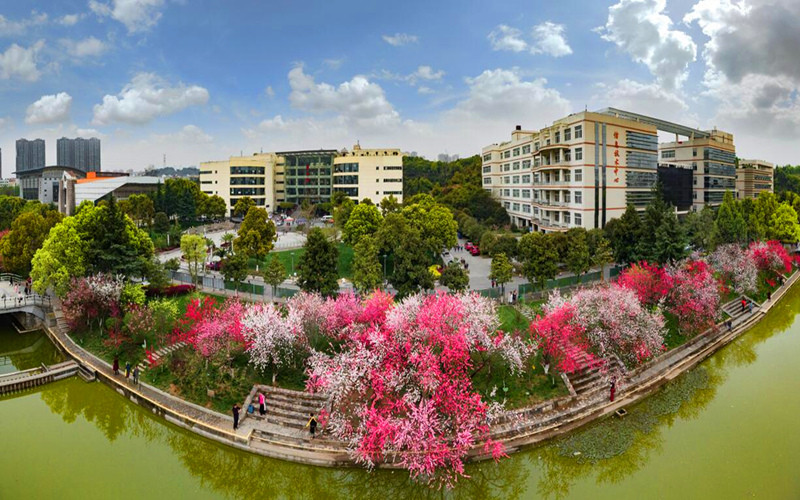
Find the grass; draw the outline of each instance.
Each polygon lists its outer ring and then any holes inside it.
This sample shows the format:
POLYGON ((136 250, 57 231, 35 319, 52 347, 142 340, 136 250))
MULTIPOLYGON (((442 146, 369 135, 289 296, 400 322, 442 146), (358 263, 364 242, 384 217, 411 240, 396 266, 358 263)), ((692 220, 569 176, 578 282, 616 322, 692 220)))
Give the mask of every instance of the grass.
MULTIPOLYGON (((337 246, 339 252, 338 263, 338 270, 339 276, 350 279, 352 276, 352 264, 354 252, 353 248, 343 243, 338 243, 337 246)), ((296 273, 297 265, 301 256, 305 251, 304 247, 298 249, 275 252, 271 252, 267 259, 271 259, 274 254, 283 264, 286 270, 287 274, 291 275, 293 268, 296 273)), ((255 269, 258 263, 259 269, 263 269, 266 265, 268 260, 259 261, 252 257, 249 262, 250 269, 255 269)))
MULTIPOLYGON (((531 361, 531 365, 524 367, 521 373, 512 375, 498 355, 491 356, 483 367, 472 378, 475 390, 480 393, 484 401, 505 401, 506 408, 513 409, 532 405, 550 399, 569 394, 559 375, 552 372, 549 376, 544 374, 539 353, 531 361), (495 391, 494 397, 490 396, 495 391)), ((479 359, 472 361, 476 367, 481 367, 483 360, 479 359)))
POLYGON ((530 324, 529 320, 516 309, 515 307, 507 305, 502 305, 497 308, 498 317, 500 321, 500 329, 508 333, 515 332, 513 331, 527 332, 530 324))

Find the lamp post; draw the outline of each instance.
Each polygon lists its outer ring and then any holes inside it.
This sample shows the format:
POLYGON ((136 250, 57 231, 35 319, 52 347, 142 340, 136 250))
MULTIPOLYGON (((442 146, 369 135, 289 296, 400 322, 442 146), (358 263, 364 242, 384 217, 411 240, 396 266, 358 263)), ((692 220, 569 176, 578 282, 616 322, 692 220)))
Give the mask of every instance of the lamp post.
POLYGON ((292 276, 294 276, 294 262, 293 264, 294 257, 294 253, 292 252, 290 252, 291 262, 291 266, 292 276))
POLYGON ((384 254, 383 257, 383 273, 384 281, 386 278, 386 264, 387 254, 384 254))

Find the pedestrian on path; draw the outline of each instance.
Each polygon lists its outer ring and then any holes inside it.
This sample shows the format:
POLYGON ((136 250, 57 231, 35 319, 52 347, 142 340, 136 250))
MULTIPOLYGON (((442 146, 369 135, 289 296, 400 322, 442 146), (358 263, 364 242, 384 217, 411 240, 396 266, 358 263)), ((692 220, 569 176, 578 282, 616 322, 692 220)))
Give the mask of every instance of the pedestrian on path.
POLYGON ((113 360, 113 363, 112 368, 115 376, 118 376, 119 374, 119 361, 118 356, 115 356, 113 360))
POLYGON ((261 416, 264 416, 266 413, 265 401, 265 397, 263 393, 259 393, 258 397, 259 405, 259 412, 261 416))
POLYGON ((613 402, 615 397, 615 392, 616 388, 615 386, 616 382, 616 378, 612 378, 610 385, 610 401, 613 402))
POLYGON ((139 383, 139 376, 140 372, 139 367, 140 366, 136 365, 133 370, 133 381, 134 385, 138 385, 139 383))
POLYGON ((751 301, 748 305, 748 311, 751 315, 753 311, 753 304, 751 301))
POLYGON ((239 413, 241 409, 238 405, 239 404, 235 404, 232 408, 233 418, 234 420, 233 429, 236 430, 238 429, 239 419, 239 413))
POLYGON ((726 323, 728 331, 732 331, 732 319, 728 319, 726 323))
POLYGON ((305 427, 309 427, 310 431, 310 435, 312 439, 315 437, 316 429, 318 422, 315 417, 313 413, 310 413, 310 418, 308 422, 305 427))
POLYGON ((746 306, 747 306, 747 302, 746 298, 742 298, 741 301, 741 312, 745 312, 746 306))
POLYGON ((127 361, 126 364, 126 382, 128 381, 131 374, 131 366, 130 361, 127 361))

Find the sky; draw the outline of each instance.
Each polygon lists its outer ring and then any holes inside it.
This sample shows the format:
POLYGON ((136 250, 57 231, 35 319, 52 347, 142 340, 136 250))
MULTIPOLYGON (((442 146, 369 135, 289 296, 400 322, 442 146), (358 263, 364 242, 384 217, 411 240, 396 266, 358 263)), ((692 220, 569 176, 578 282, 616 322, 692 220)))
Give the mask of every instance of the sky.
POLYGON ((800 164, 800 0, 563 0, 558 2, 406 1, 401 2, 209 0, 5 0, 0 3, 0 138, 4 178, 14 170, 16 138, 45 138, 48 164, 56 164, 55 140, 60 137, 101 137, 104 170, 139 170, 156 165, 184 166, 262 151, 327 148, 392 147, 434 158, 440 153, 472 155, 488 144, 508 140, 515 125, 537 130, 570 113, 613 106, 705 129, 716 127, 734 134, 738 157, 800 164))

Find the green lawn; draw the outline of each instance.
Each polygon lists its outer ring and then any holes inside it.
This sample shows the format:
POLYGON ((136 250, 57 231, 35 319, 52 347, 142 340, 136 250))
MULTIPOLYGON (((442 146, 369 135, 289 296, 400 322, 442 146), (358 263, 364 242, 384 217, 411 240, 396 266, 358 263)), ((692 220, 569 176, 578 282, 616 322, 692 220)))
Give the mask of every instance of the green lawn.
MULTIPOLYGON (((337 246, 339 252, 338 267, 339 276, 350 279, 352 276, 352 264, 354 252, 353 248, 343 243, 338 243, 337 246)), ((297 264, 300 257, 305 251, 302 247, 298 249, 275 252, 271 252, 267 259, 271 259, 273 255, 278 257, 283 264, 288 274, 292 274, 292 270, 296 271, 297 264)), ((255 269, 257 263, 260 270, 266 265, 266 261, 259 262, 256 258, 251 258, 249 262, 250 269, 255 269)))
POLYGON ((515 332, 513 331, 528 332, 530 321, 517 310, 517 309, 512 306, 506 305, 500 305, 497 310, 499 320, 501 324, 500 329, 506 332, 515 332))

